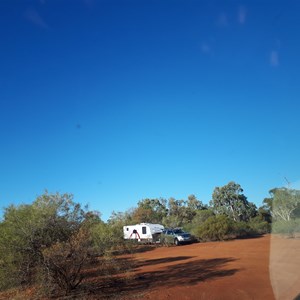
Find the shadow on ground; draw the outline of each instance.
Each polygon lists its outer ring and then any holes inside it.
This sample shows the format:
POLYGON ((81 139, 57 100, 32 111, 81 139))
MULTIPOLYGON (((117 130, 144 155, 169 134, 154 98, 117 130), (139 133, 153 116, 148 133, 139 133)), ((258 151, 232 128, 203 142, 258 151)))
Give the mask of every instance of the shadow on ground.
POLYGON ((173 262, 190 259, 191 258, 193 258, 193 256, 179 256, 175 257, 171 257, 155 259, 146 260, 142 261, 138 261, 136 264, 137 267, 140 267, 154 265, 160 264, 173 262))
MULTIPOLYGON (((141 273, 125 277, 120 275, 108 278, 91 278, 91 273, 89 282, 85 282, 85 288, 91 298, 99 298, 97 299, 115 297, 116 295, 128 297, 141 294, 156 288, 182 286, 194 285, 198 283, 223 277, 234 275, 240 269, 223 269, 227 264, 236 260, 233 258, 218 258, 214 259, 206 259, 196 260, 188 262, 180 263, 160 269, 156 271, 141 273)), ((143 265, 148 265, 185 260, 192 257, 180 256, 182 257, 174 257, 145 261, 143 265)))
POLYGON ((261 234, 257 234, 255 235, 251 235, 239 236, 234 239, 238 240, 253 239, 262 238, 265 236, 261 234))
POLYGON ((129 249, 116 250, 111 253, 114 255, 130 254, 141 253, 155 250, 155 249, 159 246, 155 245, 136 245, 132 247, 127 248, 129 249))
POLYGON ((97 262, 95 262, 86 268, 83 274, 85 280, 94 279, 98 279, 101 281, 105 280, 103 278, 110 276, 119 275, 121 276, 122 274, 130 272, 135 271, 138 266, 136 261, 129 257, 123 258, 119 258, 113 257, 111 258, 99 258, 97 262))

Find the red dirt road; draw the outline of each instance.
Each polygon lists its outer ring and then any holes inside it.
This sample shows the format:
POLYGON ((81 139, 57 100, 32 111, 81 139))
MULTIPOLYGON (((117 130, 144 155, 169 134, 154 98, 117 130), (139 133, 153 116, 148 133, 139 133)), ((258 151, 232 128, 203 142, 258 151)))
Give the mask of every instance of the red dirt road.
MULTIPOLYGON (((270 235, 258 238, 219 242, 201 243, 176 247, 163 247, 150 251, 135 254, 134 259, 138 260, 139 266, 134 272, 136 283, 139 287, 136 297, 146 299, 257 299, 275 299, 270 280, 269 271, 270 235)), ((132 299, 133 295, 131 292, 128 299, 132 299)))

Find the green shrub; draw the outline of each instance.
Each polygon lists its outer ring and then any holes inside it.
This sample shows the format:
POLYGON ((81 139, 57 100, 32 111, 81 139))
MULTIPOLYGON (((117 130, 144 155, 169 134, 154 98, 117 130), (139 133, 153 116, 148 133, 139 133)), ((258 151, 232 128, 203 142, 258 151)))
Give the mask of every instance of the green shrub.
POLYGON ((134 244, 130 242, 126 243, 123 237, 123 230, 122 226, 115 224, 107 224, 102 222, 95 225, 91 229, 91 235, 92 241, 94 248, 95 253, 99 255, 103 255, 109 252, 122 251, 126 252, 128 249, 129 253, 133 245, 134 244))
POLYGON ((249 223, 242 221, 238 221, 240 222, 233 222, 232 225, 231 234, 233 238, 241 238, 249 236, 253 234, 251 227, 250 228, 249 223))
POLYGON ((4 216, 3 220, 0 224, 0 289, 3 289, 24 284, 30 284, 36 282, 39 276, 39 270, 44 263, 43 250, 50 247, 55 243, 68 241, 69 239, 80 227, 85 215, 79 204, 73 202, 73 196, 68 194, 50 194, 46 193, 39 197, 30 205, 10 206, 4 210, 4 216))
POLYGON ((204 241, 208 241, 225 240, 231 238, 232 228, 232 222, 227 216, 221 215, 217 215, 219 216, 213 216, 208 218, 204 223, 194 230, 194 233, 196 237, 197 238, 204 241))
MULTIPOLYGON (((242 221, 236 222, 224 215, 209 216, 203 223, 199 225, 194 227, 191 231, 197 238, 203 241, 225 240, 240 237, 246 237, 261 234, 270 233, 270 224, 258 217, 252 218, 248 222, 242 221)), ((211 214, 211 211, 202 211, 198 217, 198 220, 201 220, 201 217, 211 214)))
POLYGON ((252 234, 263 234, 270 233, 271 231, 271 225, 269 222, 261 220, 259 217, 254 217, 256 218, 251 219, 247 224, 251 230, 252 232, 252 234))
POLYGON ((270 232, 271 227, 269 223, 260 219, 261 218, 252 218, 254 219, 250 219, 250 221, 246 222, 235 222, 233 223, 233 227, 232 234, 236 237, 244 237, 258 235, 268 233, 270 232))
POLYGON ((196 232, 200 225, 202 225, 209 217, 213 217, 214 216, 214 212, 213 211, 209 209, 204 209, 206 210, 198 210, 191 223, 186 226, 184 226, 184 229, 194 235, 196 235, 196 232))

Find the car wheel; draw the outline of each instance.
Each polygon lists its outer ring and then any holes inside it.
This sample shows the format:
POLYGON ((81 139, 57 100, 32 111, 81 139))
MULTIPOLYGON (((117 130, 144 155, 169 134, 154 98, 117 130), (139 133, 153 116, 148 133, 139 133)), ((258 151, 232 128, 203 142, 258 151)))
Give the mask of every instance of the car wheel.
POLYGON ((179 244, 179 242, 177 238, 174 240, 174 243, 177 247, 179 244))

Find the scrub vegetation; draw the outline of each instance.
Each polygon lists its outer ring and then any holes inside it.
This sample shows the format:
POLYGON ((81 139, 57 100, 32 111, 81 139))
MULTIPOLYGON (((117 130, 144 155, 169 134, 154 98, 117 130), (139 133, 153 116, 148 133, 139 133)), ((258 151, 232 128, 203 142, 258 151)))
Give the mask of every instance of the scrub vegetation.
POLYGON ((137 245, 123 240, 122 226, 145 222, 162 224, 167 227, 181 227, 185 230, 191 232, 199 242, 234 239, 269 233, 273 224, 273 232, 283 234, 289 237, 296 237, 300 230, 299 214, 300 210, 300 191, 284 188, 275 188, 270 191, 270 198, 263 199, 263 205, 258 208, 252 203, 248 201, 240 185, 234 182, 229 182, 226 186, 215 188, 212 194, 212 199, 208 205, 204 204, 193 195, 189 196, 187 200, 167 199, 144 199, 138 202, 136 208, 123 212, 113 212, 108 222, 102 222, 100 212, 92 211, 78 203, 74 202, 73 195, 46 192, 40 196, 31 204, 12 205, 4 209, 3 217, 0 223, 0 290, 16 289, 23 287, 34 286, 37 294, 46 296, 69 295, 80 287, 88 288, 85 283, 86 270, 97 261, 102 266, 98 271, 104 276, 115 274, 119 270, 131 269, 130 261, 118 260, 118 254, 132 252, 137 245))

